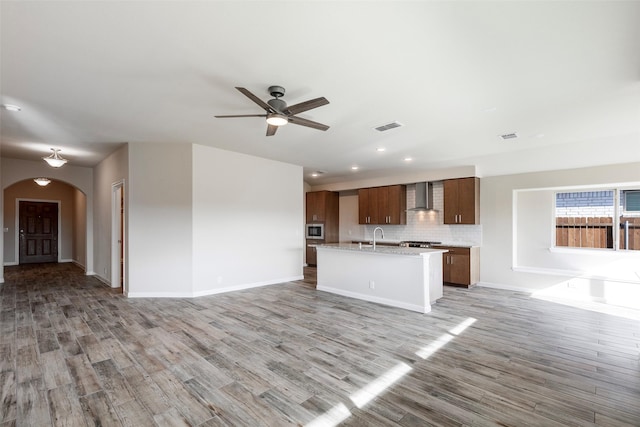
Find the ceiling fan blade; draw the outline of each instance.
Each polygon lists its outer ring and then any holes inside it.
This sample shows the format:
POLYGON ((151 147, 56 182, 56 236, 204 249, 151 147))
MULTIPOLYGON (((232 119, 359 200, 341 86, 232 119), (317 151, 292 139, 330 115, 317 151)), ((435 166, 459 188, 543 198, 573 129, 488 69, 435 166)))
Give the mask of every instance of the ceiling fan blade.
POLYGON ((251 117, 267 117, 267 115, 265 114, 259 114, 261 115, 255 114, 251 114, 253 115, 217 115, 213 117, 218 118, 232 118, 251 117))
POLYGON ((325 131, 330 128, 328 126, 320 123, 294 116, 289 116, 288 119, 289 123, 292 123, 298 125, 309 127, 320 130, 325 131))
POLYGON ((328 104, 330 103, 326 98, 322 97, 313 99, 287 107, 284 112, 289 115, 294 115, 306 111, 328 104))
POLYGON ((242 93, 266 111, 272 113, 276 113, 277 111, 268 104, 267 103, 263 101, 251 92, 245 88, 240 87, 236 87, 236 89, 242 93))
POLYGON ((278 126, 268 124, 267 130, 266 132, 266 136, 274 136, 278 128, 278 126))

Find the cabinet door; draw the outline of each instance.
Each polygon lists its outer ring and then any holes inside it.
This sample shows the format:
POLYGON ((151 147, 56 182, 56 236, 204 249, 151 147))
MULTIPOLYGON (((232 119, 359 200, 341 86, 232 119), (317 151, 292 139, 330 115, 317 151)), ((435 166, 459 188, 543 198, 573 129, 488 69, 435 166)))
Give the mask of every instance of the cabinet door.
POLYGON ((316 247, 311 247, 307 246, 306 251, 306 259, 307 265, 316 265, 317 263, 317 252, 316 247))
POLYGON ((458 179, 458 188, 457 192, 458 196, 458 224, 477 224, 478 215, 479 179, 471 177, 471 178, 458 179))
POLYGON ((378 216, 378 193, 377 188, 366 188, 364 189, 359 189, 358 192, 359 214, 359 224, 378 224, 379 219, 378 216))
POLYGON ((406 186, 402 185, 387 186, 387 215, 389 219, 386 223, 391 224, 406 224, 406 186))
POLYGON ((451 268, 449 262, 449 256, 451 256, 447 253, 443 253, 442 255, 443 259, 442 261, 443 275, 443 282, 447 283, 451 283, 451 268))
POLYGON ((457 179, 445 180, 443 185, 444 193, 444 215, 443 220, 444 224, 479 224, 479 179, 474 177, 457 179))
POLYGON ((443 185, 443 189, 444 209, 444 213, 443 218, 444 224, 457 224, 458 204, 458 185, 457 180, 444 180, 443 185))
POLYGON ((376 190, 378 203, 376 209, 377 207, 377 218, 379 224, 389 224, 389 202, 390 204, 388 187, 379 187, 372 190, 376 190))
POLYGON ((310 192, 306 193, 306 223, 318 222, 322 222, 326 220, 325 215, 326 207, 326 203, 327 191, 320 191, 318 192, 310 192))
POLYGON ((443 254, 443 282, 459 285, 469 286, 471 283, 471 253, 469 248, 434 246, 437 248, 449 250, 443 254))
POLYGON ((358 209, 359 224, 367 224, 369 216, 369 189, 358 189, 358 209))
POLYGON ((470 282, 470 256, 467 254, 454 254, 449 254, 449 282, 451 283, 469 286, 470 282))
POLYGON ((367 190, 369 191, 368 201, 369 224, 378 224, 382 223, 379 217, 378 209, 379 201, 379 193, 377 188, 371 188, 367 190))

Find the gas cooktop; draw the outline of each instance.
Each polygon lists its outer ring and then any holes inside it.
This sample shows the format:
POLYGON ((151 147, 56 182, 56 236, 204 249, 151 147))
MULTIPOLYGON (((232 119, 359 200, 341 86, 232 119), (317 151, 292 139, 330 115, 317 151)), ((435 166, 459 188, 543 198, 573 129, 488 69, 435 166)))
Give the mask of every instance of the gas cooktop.
POLYGON ((440 243, 442 242, 430 241, 404 241, 400 242, 400 247, 411 247, 424 248, 428 248, 434 245, 442 244, 440 243))

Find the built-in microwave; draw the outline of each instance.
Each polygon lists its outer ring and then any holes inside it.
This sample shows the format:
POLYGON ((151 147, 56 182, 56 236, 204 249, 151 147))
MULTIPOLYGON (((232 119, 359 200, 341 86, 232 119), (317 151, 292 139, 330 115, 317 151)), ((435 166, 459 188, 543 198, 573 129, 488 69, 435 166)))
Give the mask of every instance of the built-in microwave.
POLYGON ((312 224, 306 224, 306 238, 309 239, 318 239, 323 240, 324 238, 324 224, 314 223, 312 224))

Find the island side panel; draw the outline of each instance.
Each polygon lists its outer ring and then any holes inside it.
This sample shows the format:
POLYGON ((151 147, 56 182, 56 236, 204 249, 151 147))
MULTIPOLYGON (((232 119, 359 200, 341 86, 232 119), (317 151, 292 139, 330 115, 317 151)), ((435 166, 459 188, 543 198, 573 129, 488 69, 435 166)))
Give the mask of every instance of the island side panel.
POLYGON ((428 260, 431 257, 397 255, 376 253, 368 251, 345 251, 319 247, 318 252, 317 289, 350 297, 425 313, 430 312, 428 275, 430 268, 428 260))
POLYGON ((441 253, 428 254, 424 267, 429 270, 425 272, 425 276, 428 277, 429 289, 429 299, 431 305, 439 299, 443 297, 443 267, 442 262, 443 258, 441 253))

